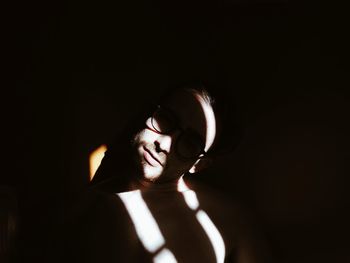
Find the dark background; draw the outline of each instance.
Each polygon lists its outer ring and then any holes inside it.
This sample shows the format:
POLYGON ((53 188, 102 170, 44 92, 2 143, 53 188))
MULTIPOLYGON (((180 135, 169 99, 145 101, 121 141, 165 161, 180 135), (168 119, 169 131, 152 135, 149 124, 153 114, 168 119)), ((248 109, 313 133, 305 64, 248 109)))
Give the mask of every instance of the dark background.
POLYGON ((111 140, 123 127, 133 112, 151 100, 173 81, 191 78, 209 79, 231 92, 237 105, 240 123, 246 134, 235 153, 220 162, 221 167, 203 176, 203 180, 230 194, 255 211, 260 219, 275 259, 279 262, 348 262, 349 232, 347 210, 349 206, 348 151, 349 146, 348 35, 346 8, 336 2, 241 0, 222 0, 218 1, 130 1, 126 2, 88 1, 63 2, 39 1, 14 2, 3 8, 2 37, 3 64, 2 93, 3 160, 1 184, 11 185, 18 195, 20 216, 20 233, 16 259, 20 262, 49 262, 53 228, 57 228, 57 218, 64 216, 72 199, 88 183, 88 155, 96 147, 111 140))

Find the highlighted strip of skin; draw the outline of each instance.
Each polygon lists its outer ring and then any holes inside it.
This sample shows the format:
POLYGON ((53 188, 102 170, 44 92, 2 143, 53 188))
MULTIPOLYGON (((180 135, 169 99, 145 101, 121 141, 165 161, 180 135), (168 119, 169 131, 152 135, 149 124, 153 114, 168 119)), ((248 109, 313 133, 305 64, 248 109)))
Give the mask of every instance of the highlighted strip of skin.
MULTIPOLYGON (((214 251, 216 256, 217 262, 224 262, 225 256, 225 245, 222 237, 215 225, 204 210, 199 210, 196 214, 196 218, 202 226, 212 244, 214 251)), ((206 125, 206 142, 205 151, 207 151, 213 143, 215 139, 216 133, 216 121, 214 112, 212 108, 200 95, 196 94, 196 96, 202 107, 205 118, 207 122, 206 125)), ((189 207, 193 210, 197 210, 199 207, 199 202, 195 192, 193 191, 185 191, 181 194, 183 194, 185 201, 189 207)))
POLYGON ((213 109, 200 95, 196 94, 195 96, 201 105, 206 121, 206 140, 205 151, 209 151, 208 150, 213 143, 215 139, 216 133, 216 120, 215 115, 213 109))
MULTIPOLYGON (((217 262, 222 263, 220 262, 224 262, 225 256, 225 245, 222 237, 215 225, 204 210, 200 210, 196 212, 196 217, 203 229, 207 235, 213 247, 216 257, 217 262)), ((182 192, 182 193, 184 197, 185 201, 189 208, 195 211, 199 208, 199 202, 195 192, 191 190, 187 191, 182 192)))
POLYGON ((197 219, 202 226, 213 246, 217 261, 218 262, 223 263, 225 258, 225 246, 224 242, 220 233, 216 227, 207 214, 207 213, 202 210, 199 210, 196 215, 197 219))
POLYGON ((130 192, 120 193, 118 195, 124 204, 130 216, 135 227, 136 232, 140 240, 144 246, 149 252, 154 253, 165 244, 165 240, 159 228, 157 223, 151 213, 143 199, 140 190, 130 192))
POLYGON ((165 248, 164 248, 154 257, 153 262, 156 263, 177 263, 177 261, 174 256, 171 252, 171 251, 165 248))
MULTIPOLYGON (((151 253, 154 253, 161 248, 165 244, 165 240, 158 226, 158 225, 142 197, 140 190, 135 191, 122 193, 117 194, 122 201, 126 208, 130 216, 135 227, 136 232, 141 242, 145 248, 147 250, 151 253)), ((177 263, 175 257, 169 249, 164 248, 154 257, 153 262, 158 263, 177 263)))
POLYGON ((184 181, 183 176, 178 180, 177 185, 177 191, 179 192, 183 192, 191 189, 186 185, 186 183, 184 181))
POLYGON ((195 211, 196 210, 199 208, 199 202, 196 195, 194 191, 189 190, 187 191, 182 192, 183 195, 186 203, 188 206, 190 208, 195 211))

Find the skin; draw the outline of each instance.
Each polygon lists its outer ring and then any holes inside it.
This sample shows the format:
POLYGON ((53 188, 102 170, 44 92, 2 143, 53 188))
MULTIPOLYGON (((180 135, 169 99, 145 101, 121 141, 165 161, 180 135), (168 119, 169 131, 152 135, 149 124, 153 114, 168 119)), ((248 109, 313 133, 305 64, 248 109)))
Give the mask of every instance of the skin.
MULTIPOLYGON (((157 253, 143 253, 140 247, 140 240, 135 231, 134 223, 130 221, 130 217, 118 194, 126 194, 134 198, 139 191, 143 200, 160 229, 165 241, 165 247, 175 255, 179 262, 216 262, 213 247, 196 217, 199 211, 205 211, 217 228, 221 235, 225 244, 226 258, 225 262, 254 263, 267 262, 272 261, 264 261, 264 243, 259 240, 252 227, 254 223, 249 220, 237 205, 212 189, 199 185, 190 185, 198 199, 198 208, 192 208, 185 202, 184 195, 191 192, 184 182, 183 175, 188 172, 195 173, 204 168, 211 163, 208 157, 195 158, 190 160, 181 159, 177 154, 174 147, 182 131, 178 130, 166 135, 157 132, 152 128, 151 117, 145 120, 144 128, 136 134, 133 142, 134 158, 135 165, 124 167, 138 178, 135 182, 131 177, 129 192, 118 193, 111 195, 102 195, 97 192, 87 196, 85 203, 99 204, 88 210, 90 214, 86 218, 91 219, 92 225, 79 223, 84 229, 76 234, 82 241, 74 243, 74 247, 82 242, 82 251, 89 251, 83 261, 88 262, 150 262, 157 253), (82 239, 81 233, 86 234, 82 239)), ((217 136, 217 125, 213 109, 203 96, 193 91, 187 90, 182 90, 175 93, 161 104, 175 114, 182 130, 190 129, 199 135, 204 143, 204 150, 207 151, 216 144, 217 136)), ((136 211, 139 207, 137 203, 133 207, 136 211)), ((146 220, 143 214, 141 222, 146 220)), ((143 229, 150 230, 146 225, 143 229)), ((79 255, 79 261, 84 253, 79 255)))
MULTIPOLYGON (((168 135, 160 134, 152 130, 151 118, 148 118, 145 123, 145 128, 136 135, 134 140, 135 158, 136 165, 139 171, 139 179, 141 183, 146 191, 143 196, 150 207, 154 204, 159 204, 163 198, 160 200, 157 192, 149 192, 148 194, 146 189, 153 188, 158 185, 158 191, 162 186, 177 185, 177 190, 183 182, 183 175, 188 172, 193 173, 197 172, 206 167, 211 163, 211 159, 208 157, 191 160, 183 160, 177 156, 174 146, 179 138, 180 130, 168 135), (153 157, 160 162, 155 161, 153 157)), ((234 250, 236 251, 236 258, 230 258, 229 262, 233 261, 241 263, 252 263, 265 262, 265 243, 258 238, 258 234, 251 228, 254 223, 249 222, 248 217, 242 216, 240 209, 232 207, 231 203, 226 203, 226 200, 221 198, 216 199, 216 194, 209 189, 197 189, 196 193, 200 200, 201 205, 213 218, 218 220, 220 227, 225 230, 222 233, 226 244, 227 254, 234 250)), ((195 92, 186 90, 188 91, 179 91, 161 105, 171 110, 178 118, 182 129, 190 129, 198 134, 205 143, 204 151, 207 151, 214 146, 218 136, 217 131, 217 125, 213 108, 201 95, 195 92)), ((167 217, 169 218, 176 217, 176 215, 167 217)))
MULTIPOLYGON (((156 133, 152 128, 150 117, 145 122, 145 128, 136 135, 134 140, 135 158, 136 165, 139 171, 139 179, 144 182, 165 183, 175 183, 187 172, 193 173, 203 168, 209 160, 208 158, 200 158, 188 160, 184 160, 179 157, 174 149, 174 147, 181 132, 177 130, 168 135, 156 133)), ((182 129, 189 129, 198 134, 205 144, 204 150, 208 151, 215 141, 216 129, 215 115, 212 106, 200 95, 194 91, 177 91, 172 97, 165 101, 162 105, 173 112, 177 116, 180 125, 182 129)))

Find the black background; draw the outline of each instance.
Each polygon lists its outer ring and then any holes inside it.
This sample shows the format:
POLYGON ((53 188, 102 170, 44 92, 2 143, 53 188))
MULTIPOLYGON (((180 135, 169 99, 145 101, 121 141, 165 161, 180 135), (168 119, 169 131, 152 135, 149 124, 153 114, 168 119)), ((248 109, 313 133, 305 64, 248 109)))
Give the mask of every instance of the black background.
POLYGON ((18 261, 35 262, 48 262, 51 233, 59 216, 63 216, 72 198, 88 181, 88 154, 96 147, 108 141, 123 128, 129 116, 165 88, 170 82, 194 77, 215 80, 234 95, 245 136, 235 153, 221 161, 219 169, 209 171, 202 179, 227 192, 251 208, 258 214, 271 247, 272 254, 278 262, 345 262, 350 259, 348 254, 349 218, 346 212, 349 206, 348 179, 349 135, 348 31, 346 9, 337 2, 287 1, 242 1, 222 0, 218 1, 131 1, 127 2, 87 1, 64 2, 38 1, 14 2, 4 7, 2 27, 3 75, 2 94, 3 152, 2 183, 12 186, 18 195, 21 225, 18 261))

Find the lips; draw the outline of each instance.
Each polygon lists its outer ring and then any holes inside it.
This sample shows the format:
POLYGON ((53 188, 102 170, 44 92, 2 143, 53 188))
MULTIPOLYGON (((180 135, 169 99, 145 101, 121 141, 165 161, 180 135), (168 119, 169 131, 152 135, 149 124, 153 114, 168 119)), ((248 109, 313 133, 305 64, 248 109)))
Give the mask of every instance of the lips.
POLYGON ((153 153, 148 149, 145 147, 143 147, 144 151, 143 155, 145 160, 146 160, 147 163, 154 167, 158 166, 160 166, 158 165, 163 166, 159 159, 157 159, 153 153))

